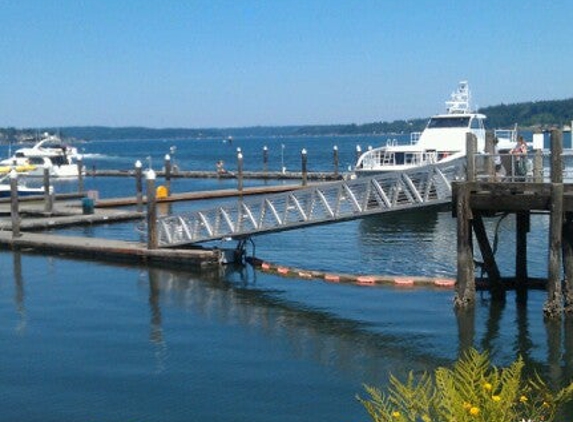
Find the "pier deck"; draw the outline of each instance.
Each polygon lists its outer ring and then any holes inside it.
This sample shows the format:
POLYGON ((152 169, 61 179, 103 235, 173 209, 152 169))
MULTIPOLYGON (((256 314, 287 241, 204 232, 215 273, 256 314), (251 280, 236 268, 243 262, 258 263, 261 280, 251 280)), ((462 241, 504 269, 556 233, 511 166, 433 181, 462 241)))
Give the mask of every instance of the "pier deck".
POLYGON ((65 236, 50 234, 24 232, 19 237, 12 237, 12 232, 0 231, 0 247, 7 249, 17 249, 35 253, 45 253, 82 258, 104 260, 118 262, 165 264, 172 266, 199 269, 215 268, 219 266, 222 258, 221 251, 204 249, 172 249, 168 250, 148 249, 146 244, 138 242, 132 242, 108 239, 65 236))

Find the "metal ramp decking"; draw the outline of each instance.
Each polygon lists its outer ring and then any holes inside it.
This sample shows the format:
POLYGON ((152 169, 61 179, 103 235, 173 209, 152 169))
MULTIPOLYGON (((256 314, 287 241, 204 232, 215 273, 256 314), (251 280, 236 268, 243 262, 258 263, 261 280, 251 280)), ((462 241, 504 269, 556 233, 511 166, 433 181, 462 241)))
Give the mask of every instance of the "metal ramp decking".
POLYGON ((244 199, 240 197, 236 202, 223 204, 212 208, 180 214, 160 217, 158 221, 158 242, 160 247, 172 247, 226 238, 243 239, 256 234, 288 230, 307 226, 360 218, 364 216, 446 203, 451 200, 451 181, 460 179, 464 173, 465 157, 446 164, 426 167, 403 172, 395 172, 343 181, 319 184, 288 192, 244 199))

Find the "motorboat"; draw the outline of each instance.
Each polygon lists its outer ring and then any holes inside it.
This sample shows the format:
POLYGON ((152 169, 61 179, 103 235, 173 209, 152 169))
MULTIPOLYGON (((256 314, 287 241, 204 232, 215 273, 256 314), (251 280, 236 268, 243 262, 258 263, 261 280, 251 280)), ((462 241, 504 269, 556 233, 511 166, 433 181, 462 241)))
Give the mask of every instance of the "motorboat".
MULTIPOLYGON (((31 177, 43 177, 45 168, 48 168, 50 177, 63 178, 78 178, 80 169, 79 171, 78 163, 72 157, 60 156, 54 156, 50 157, 29 157, 29 164, 34 167, 25 172, 26 176, 31 177)), ((86 171, 82 167, 82 175, 86 171)))
POLYGON ((12 157, 0 161, 0 173, 6 173, 13 169, 21 173, 34 177, 41 177, 44 173, 44 168, 50 168, 50 177, 62 177, 71 178, 79 176, 79 170, 77 162, 79 155, 77 149, 64 143, 59 136, 45 133, 44 138, 31 147, 19 148, 12 157))
MULTIPOLYGON (((446 103, 446 113, 432 116, 423 131, 411 134, 410 144, 399 144, 395 141, 390 141, 384 146, 371 149, 365 152, 358 158, 355 168, 355 173, 359 176, 370 175, 394 171, 403 171, 422 166, 445 163, 466 156, 466 133, 473 133, 477 139, 477 151, 483 152, 485 147, 485 138, 486 132, 484 124, 486 116, 471 110, 470 102, 471 98, 468 81, 461 81, 456 91, 451 94, 451 98, 446 103)), ((502 138, 497 140, 499 149, 509 146, 513 140, 502 138)))
MULTIPOLYGON (((26 185, 22 180, 18 180, 17 189, 17 193, 18 197, 30 196, 39 195, 43 195, 45 191, 43 187, 31 187, 26 185)), ((0 178, 0 198, 10 198, 12 191, 11 186, 9 179, 9 173, 0 178)))

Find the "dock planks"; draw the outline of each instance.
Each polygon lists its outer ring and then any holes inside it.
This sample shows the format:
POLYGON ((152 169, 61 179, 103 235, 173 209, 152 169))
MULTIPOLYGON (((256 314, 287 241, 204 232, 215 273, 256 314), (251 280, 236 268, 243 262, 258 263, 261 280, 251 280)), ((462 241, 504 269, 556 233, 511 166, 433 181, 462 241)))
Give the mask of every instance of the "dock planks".
POLYGON ((12 232, 0 231, 0 248, 24 250, 28 252, 67 256, 116 262, 124 262, 146 264, 166 264, 177 267, 199 269, 214 268, 220 266, 221 256, 221 251, 204 249, 148 249, 144 243, 98 238, 75 237, 50 234, 26 232, 17 237, 12 237, 12 232))

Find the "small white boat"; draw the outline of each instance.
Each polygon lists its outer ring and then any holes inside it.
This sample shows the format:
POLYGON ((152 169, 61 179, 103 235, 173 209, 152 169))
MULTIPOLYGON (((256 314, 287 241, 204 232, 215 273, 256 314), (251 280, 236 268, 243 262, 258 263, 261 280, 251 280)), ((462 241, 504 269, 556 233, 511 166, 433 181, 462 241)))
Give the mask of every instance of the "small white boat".
MULTIPOLYGON (((43 187, 30 187, 26 185, 23 181, 19 180, 17 186, 17 192, 19 197, 26 196, 39 195, 43 195, 45 191, 43 187)), ((11 186, 8 174, 0 178, 0 198, 11 198, 11 186)))
MULTIPOLYGON (((470 110, 470 91, 467 81, 461 81, 457 90, 451 94, 451 99, 446 102, 447 113, 432 116, 422 133, 412 133, 410 145, 400 145, 393 141, 384 146, 368 150, 359 157, 355 167, 355 173, 359 176, 376 174, 394 171, 403 171, 422 166, 445 163, 464 156, 466 152, 466 135, 469 131, 477 137, 477 151, 483 152, 485 145, 485 130, 484 121, 487 116, 470 110)), ((498 148, 510 147, 511 140, 499 139, 498 148)))
POLYGON ((19 172, 34 177, 39 177, 43 176, 45 167, 50 168, 50 177, 60 177, 71 178, 79 176, 79 171, 77 163, 78 153, 77 148, 65 144, 58 136, 45 133, 44 138, 33 146, 18 149, 12 157, 0 161, 0 173, 7 173, 13 168, 19 172))

